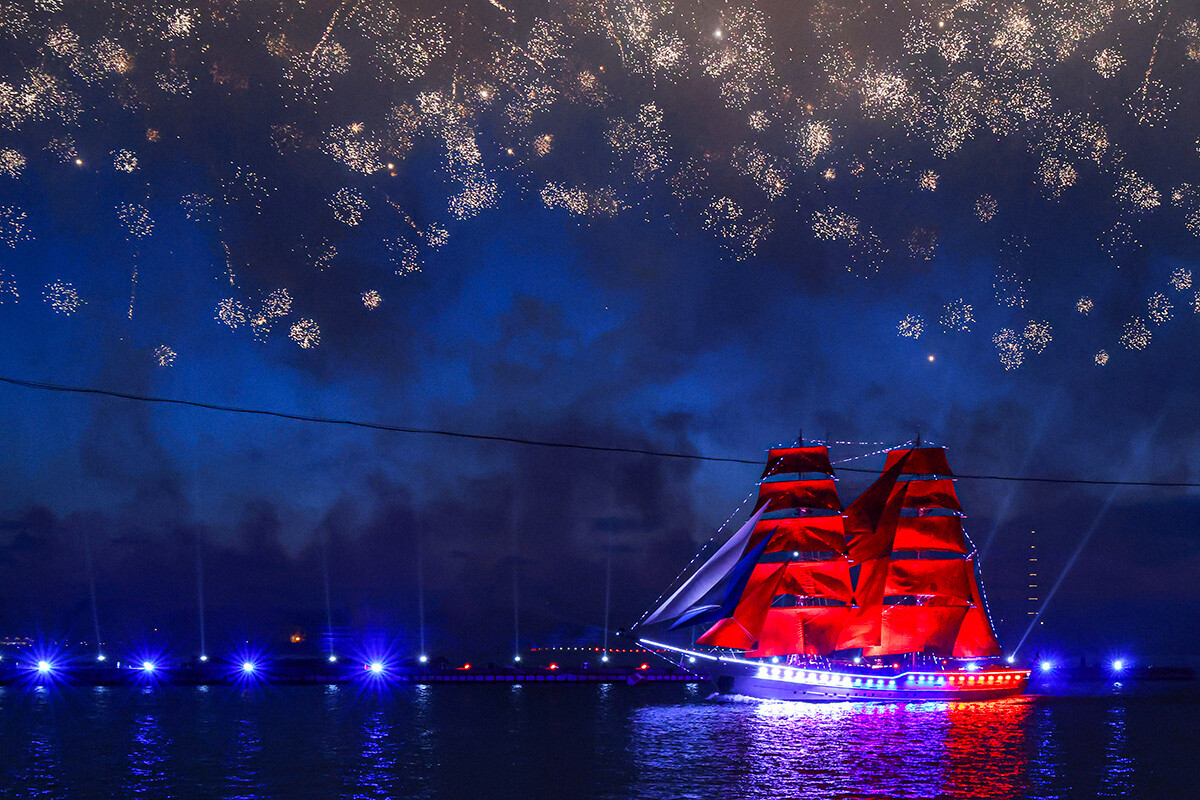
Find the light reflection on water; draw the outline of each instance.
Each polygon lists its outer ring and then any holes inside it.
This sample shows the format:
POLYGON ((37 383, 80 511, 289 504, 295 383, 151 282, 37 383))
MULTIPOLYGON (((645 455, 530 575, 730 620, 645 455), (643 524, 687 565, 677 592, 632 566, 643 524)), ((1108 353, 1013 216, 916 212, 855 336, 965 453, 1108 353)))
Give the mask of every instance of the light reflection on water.
POLYGON ((1133 787, 1134 762, 1128 748, 1126 725, 1127 708, 1122 705, 1114 705, 1108 709, 1106 724, 1110 738, 1105 749, 1105 768, 1103 772, 1100 797, 1125 797, 1129 795, 1133 787))
POLYGON ((121 797, 204 798, 604 798, 979 798, 1172 797, 1200 783, 1195 699, 1140 701, 1124 698, 1067 699, 1025 698, 982 703, 831 704, 715 701, 706 685, 547 685, 430 686, 390 685, 364 692, 353 686, 255 689, 169 687, 93 689, 0 687, 0 797, 103 798, 121 797))
POLYGON ((29 789, 28 797, 50 797, 55 798, 60 796, 60 750, 54 717, 57 708, 51 703, 50 690, 44 686, 37 686, 33 691, 34 720, 27 744, 27 754, 25 762, 25 772, 29 789))
POLYGON ((256 698, 251 690, 245 690, 231 702, 235 704, 234 717, 234 743, 229 752, 229 758, 223 766, 223 772, 227 777, 226 786, 222 796, 231 800, 257 800, 264 797, 260 763, 263 747, 258 728, 258 721, 253 702, 256 698))
POLYGON ((1032 741, 1030 780, 1036 796, 1040 798, 1055 798, 1063 796, 1054 789, 1062 769, 1057 737, 1056 716, 1051 707, 1041 707, 1035 712, 1031 735, 1032 741))
POLYGON ((140 696, 135 699, 136 713, 133 722, 133 736, 127 753, 128 773, 125 792, 126 796, 156 798, 169 796, 163 762, 170 743, 163 731, 159 720, 160 708, 158 699, 149 685, 139 689, 140 696))
POLYGON ((851 793, 887 797, 945 797, 1006 798, 1024 795, 1027 784, 1026 723, 1032 704, 1021 700, 985 703, 805 704, 786 702, 715 703, 639 709, 634 718, 640 769, 651 795, 666 794, 669 786, 682 784, 687 775, 698 772, 724 775, 720 782, 742 797, 826 798, 851 793))
POLYGON ((357 790, 354 796, 355 800, 373 800, 377 798, 388 798, 392 796, 391 788, 395 779, 396 767, 395 745, 389 741, 390 730, 384 718, 383 709, 377 709, 368 718, 365 725, 363 742, 361 750, 361 765, 357 780, 357 790))

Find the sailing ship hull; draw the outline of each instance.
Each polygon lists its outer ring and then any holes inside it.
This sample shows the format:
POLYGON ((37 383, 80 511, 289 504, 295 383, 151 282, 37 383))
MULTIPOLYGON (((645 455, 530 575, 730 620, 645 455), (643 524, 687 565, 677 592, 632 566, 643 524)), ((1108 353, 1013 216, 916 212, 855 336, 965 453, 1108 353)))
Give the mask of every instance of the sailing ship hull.
POLYGON ((973 672, 910 671, 884 674, 871 674, 722 661, 698 666, 716 685, 721 694, 767 699, 812 702, 853 702, 982 701, 1022 695, 1028 684, 1029 672, 1022 670, 1004 670, 973 672))

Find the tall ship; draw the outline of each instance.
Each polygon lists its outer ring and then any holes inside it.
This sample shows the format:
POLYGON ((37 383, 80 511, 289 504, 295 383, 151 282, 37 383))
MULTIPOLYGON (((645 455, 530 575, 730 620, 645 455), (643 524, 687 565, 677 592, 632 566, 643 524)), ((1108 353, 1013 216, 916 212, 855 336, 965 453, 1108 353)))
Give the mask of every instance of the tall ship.
POLYGON ((998 643, 980 587, 977 558, 962 527, 963 512, 944 448, 910 443, 887 450, 881 474, 857 499, 844 508, 838 494, 836 476, 826 445, 805 445, 802 439, 794 446, 770 448, 751 517, 628 632, 643 646, 673 651, 683 667, 714 679, 720 693, 808 701, 937 700, 984 700, 1023 694, 1031 672, 1012 667, 998 643), (689 648, 661 642, 663 629, 703 631, 689 648))

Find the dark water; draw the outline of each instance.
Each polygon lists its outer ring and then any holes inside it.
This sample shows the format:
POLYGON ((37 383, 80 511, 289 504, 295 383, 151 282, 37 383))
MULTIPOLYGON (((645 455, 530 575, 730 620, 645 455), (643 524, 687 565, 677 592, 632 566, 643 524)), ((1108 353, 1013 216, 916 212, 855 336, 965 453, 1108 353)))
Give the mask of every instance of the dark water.
POLYGON ((880 798, 987 798, 1200 797, 1200 706, 1194 698, 1022 699, 982 703, 843 704, 709 702, 705 685, 582 685, 396 685, 381 693, 348 687, 211 688, 0 688, 0 797, 22 798, 880 798))

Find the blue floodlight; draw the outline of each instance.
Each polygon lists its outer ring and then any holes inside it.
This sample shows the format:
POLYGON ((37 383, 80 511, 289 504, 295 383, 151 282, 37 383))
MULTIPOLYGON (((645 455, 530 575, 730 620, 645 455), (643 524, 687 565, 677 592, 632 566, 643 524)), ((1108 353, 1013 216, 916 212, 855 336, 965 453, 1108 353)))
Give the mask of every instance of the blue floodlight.
POLYGON ((336 663, 338 659, 338 657, 334 654, 329 654, 328 659, 329 663, 336 663))
POLYGON ((1120 659, 1112 660, 1111 667, 1113 672, 1121 673, 1125 669, 1125 665, 1124 661, 1120 659))
POLYGON ((142 662, 141 667, 142 671, 148 673, 152 673, 156 670, 157 666, 153 661, 147 660, 142 662))
POLYGON ((50 661, 44 659, 37 661, 36 668, 39 674, 48 674, 53 670, 54 666, 50 661))
POLYGON ((371 662, 367 665, 367 669, 374 675, 381 675, 384 671, 385 665, 380 661, 376 660, 371 662))
POLYGON ((1039 663, 1039 669, 1043 672, 1048 672, 1052 670, 1054 666, 1053 662, 1048 660, 1044 660, 1039 663))
POLYGON ((206 654, 201 654, 198 659, 202 662, 206 662, 210 659, 209 658, 206 654))
MULTIPOLYGON (((428 662, 428 656, 424 654, 421 654, 418 659, 421 664, 424 664, 428 662)), ((515 660, 519 661, 521 657, 517 656, 515 660)))
POLYGON ((244 686, 254 685, 270 673, 270 658, 263 650, 250 646, 248 641, 245 645, 232 652, 221 665, 222 670, 231 680, 244 686))
POLYGON ((1010 655, 1005 658, 1006 663, 1011 664, 1015 663, 1015 656, 1011 655, 1010 655))
POLYGON ((974 662, 970 662, 965 665, 966 671, 970 671, 974 672, 979 670, 979 664, 974 662))

